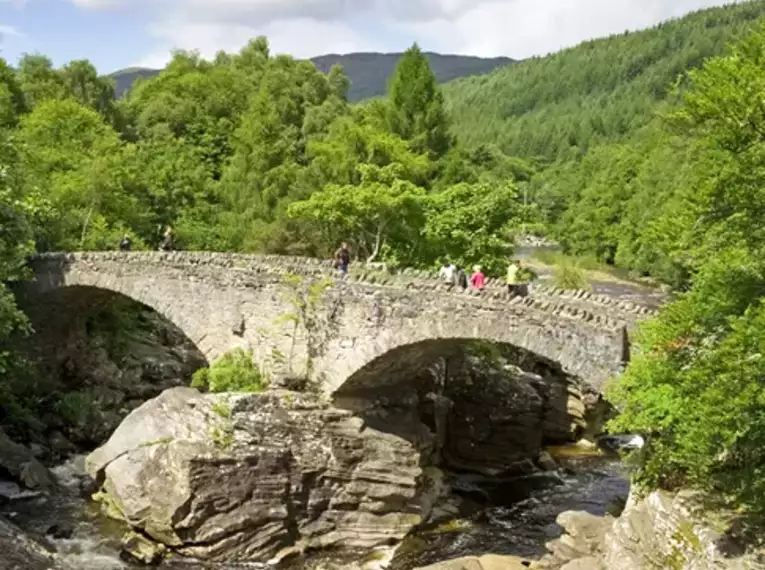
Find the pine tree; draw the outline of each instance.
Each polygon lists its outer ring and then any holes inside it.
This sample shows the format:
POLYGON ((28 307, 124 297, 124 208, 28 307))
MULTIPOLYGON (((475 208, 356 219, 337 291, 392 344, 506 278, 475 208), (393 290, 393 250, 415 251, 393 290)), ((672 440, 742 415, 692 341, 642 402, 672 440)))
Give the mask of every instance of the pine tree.
POLYGON ((402 56, 389 81, 388 95, 389 99, 389 122, 391 130, 411 143, 413 151, 420 153, 428 152, 434 160, 442 157, 449 149, 453 142, 449 132, 443 97, 427 57, 415 42, 402 56))

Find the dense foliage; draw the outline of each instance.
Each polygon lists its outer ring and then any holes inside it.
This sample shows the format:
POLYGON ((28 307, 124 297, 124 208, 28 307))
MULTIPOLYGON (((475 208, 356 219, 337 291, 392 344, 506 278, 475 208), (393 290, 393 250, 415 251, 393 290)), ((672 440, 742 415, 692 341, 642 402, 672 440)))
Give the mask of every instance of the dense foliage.
MULTIPOLYGON (((315 57, 308 60, 324 73, 328 73, 334 65, 341 65, 350 81, 348 93, 349 101, 356 102, 385 95, 388 79, 393 72, 401 57, 402 53, 370 53, 330 54, 315 57)), ((434 73, 439 83, 443 83, 462 77, 487 73, 499 67, 513 63, 512 59, 504 57, 485 58, 463 55, 450 55, 427 52, 427 56, 434 73)), ((110 77, 114 79, 116 86, 115 90, 118 97, 123 96, 137 79, 155 77, 161 70, 142 68, 128 68, 111 73, 110 77)))
POLYGON ((592 41, 547 57, 525 61, 485 76, 460 79, 444 87, 448 111, 463 146, 496 145, 503 153, 524 159, 535 166, 527 192, 537 220, 574 255, 597 255, 601 260, 686 288, 692 268, 689 201, 694 202, 697 190, 718 168, 708 149, 697 146, 667 118, 680 103, 682 92, 689 87, 683 72, 700 66, 707 57, 720 55, 731 42, 746 35, 765 14, 765 2, 758 0, 698 12, 644 31, 592 41))
POLYGON ((648 484, 671 486, 689 484, 731 496, 751 508, 765 511, 765 455, 763 451, 765 390, 763 356, 765 345, 765 256, 765 232, 762 221, 765 208, 765 115, 759 94, 765 90, 765 26, 724 56, 709 60, 700 70, 690 73, 690 88, 681 107, 670 118, 685 134, 687 147, 696 148, 708 165, 692 181, 697 184, 672 196, 685 215, 673 221, 687 237, 688 264, 692 273, 689 290, 664 309, 658 319, 642 331, 642 351, 613 389, 613 396, 623 407, 623 414, 613 423, 616 429, 636 430, 650 435, 648 447, 641 456, 640 475, 648 484))
POLYGON ((401 59, 390 81, 390 98, 355 107, 348 104, 349 81, 339 66, 321 74, 312 63, 270 53, 266 39, 258 37, 236 54, 220 53, 210 62, 193 53, 177 52, 166 69, 154 77, 137 83, 126 98, 115 102, 113 85, 86 62, 74 62, 56 70, 43 55, 24 56, 15 71, 6 66, 4 74, 8 105, 3 115, 9 133, 16 143, 19 196, 40 204, 31 228, 38 250, 113 249, 126 232, 131 235, 135 247, 156 247, 167 224, 174 228, 179 248, 330 255, 342 238, 350 242, 356 257, 432 267, 445 252, 466 262, 498 267, 519 209, 513 190, 516 176, 505 167, 509 158, 495 150, 478 168, 483 175, 494 170, 502 188, 485 184, 474 189, 486 204, 453 221, 465 225, 452 231, 464 233, 445 240, 444 200, 466 190, 458 184, 479 181, 474 168, 460 164, 441 92, 426 55, 415 45, 401 59), (473 242, 463 236, 476 228, 488 236, 473 242), (483 219, 464 219, 472 215, 487 216, 483 219))

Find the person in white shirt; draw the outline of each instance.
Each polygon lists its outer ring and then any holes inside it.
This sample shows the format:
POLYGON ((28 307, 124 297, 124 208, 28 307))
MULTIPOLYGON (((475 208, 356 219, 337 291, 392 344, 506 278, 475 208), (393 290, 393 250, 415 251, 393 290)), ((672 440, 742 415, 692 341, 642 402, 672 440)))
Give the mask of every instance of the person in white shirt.
POLYGON ((453 285, 454 283, 454 277, 456 269, 454 265, 445 262, 442 266, 439 272, 439 276, 445 283, 453 285))

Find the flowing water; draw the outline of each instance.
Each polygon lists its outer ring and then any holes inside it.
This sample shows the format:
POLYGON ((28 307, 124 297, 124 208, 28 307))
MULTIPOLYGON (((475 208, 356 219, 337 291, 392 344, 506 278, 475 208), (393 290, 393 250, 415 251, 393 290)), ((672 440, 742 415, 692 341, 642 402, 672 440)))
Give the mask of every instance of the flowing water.
POLYGON ((629 480, 618 460, 601 457, 569 457, 559 459, 560 470, 499 482, 474 484, 469 478, 463 479, 466 488, 474 487, 463 507, 464 516, 450 523, 433 528, 425 528, 411 535, 399 549, 390 568, 394 570, 406 570, 457 557, 487 554, 512 555, 532 560, 540 558, 546 553, 545 543, 560 536, 563 530, 554 522, 559 513, 570 510, 583 510, 595 515, 619 514, 629 492, 629 480))
MULTIPOLYGON (((470 476, 457 476, 454 482, 461 500, 460 515, 455 521, 432 528, 424 528, 414 533, 399 548, 389 568, 393 570, 407 570, 455 557, 490 553, 515 555, 532 559, 541 557, 545 552, 544 543, 562 534, 555 522, 556 515, 567 510, 585 510, 597 515, 617 510, 628 494, 629 484, 617 460, 600 457, 559 457, 560 470, 504 481, 482 481, 470 476)), ((120 559, 119 539, 123 531, 119 524, 103 517, 84 492, 88 479, 84 472, 84 457, 77 457, 54 469, 64 491, 55 497, 41 496, 14 501, 0 507, 0 513, 34 536, 43 537, 57 551, 64 566, 73 570, 132 570, 142 567, 120 559)), ((205 564, 192 561, 174 560, 163 565, 167 570, 230 570, 246 568, 265 568, 263 564, 238 565, 226 564, 205 564)), ((298 561, 296 568, 312 567, 305 561, 298 561)))

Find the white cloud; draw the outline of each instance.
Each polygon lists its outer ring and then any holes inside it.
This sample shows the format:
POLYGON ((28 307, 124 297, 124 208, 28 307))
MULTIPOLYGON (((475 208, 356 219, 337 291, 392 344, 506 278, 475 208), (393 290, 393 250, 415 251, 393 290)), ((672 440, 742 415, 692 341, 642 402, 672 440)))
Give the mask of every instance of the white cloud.
POLYGON ((0 24, 0 39, 5 39, 10 37, 14 37, 19 38, 24 37, 24 34, 17 29, 11 26, 7 25, 0 24))
POLYGON ((325 22, 300 18, 293 18, 258 26, 233 23, 229 24, 186 22, 179 26, 176 22, 159 21, 150 25, 147 32, 158 41, 158 48, 151 54, 139 61, 135 65, 155 68, 164 66, 168 62, 170 50, 175 49, 198 49, 203 56, 210 57, 220 50, 231 52, 239 50, 250 39, 259 35, 264 35, 268 37, 271 50, 276 53, 289 53, 297 57, 309 57, 322 53, 345 53, 356 50, 361 46, 366 46, 370 49, 384 49, 386 46, 367 43, 364 37, 343 22, 325 22))
POLYGON ((127 10, 146 14, 149 32, 156 42, 142 64, 158 67, 167 61, 171 48, 198 49, 205 56, 212 56, 217 50, 235 51, 253 36, 267 35, 273 51, 304 57, 332 52, 371 51, 398 51, 416 39, 425 49, 443 52, 521 58, 550 52, 591 38, 648 26, 693 10, 723 4, 725 0, 69 0, 84 9, 127 10))

